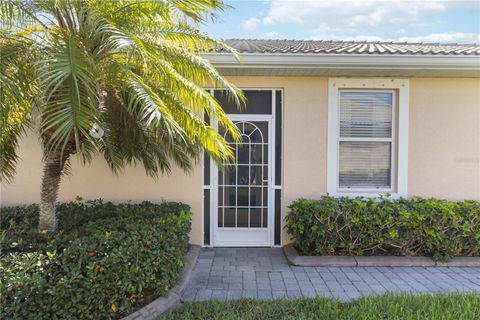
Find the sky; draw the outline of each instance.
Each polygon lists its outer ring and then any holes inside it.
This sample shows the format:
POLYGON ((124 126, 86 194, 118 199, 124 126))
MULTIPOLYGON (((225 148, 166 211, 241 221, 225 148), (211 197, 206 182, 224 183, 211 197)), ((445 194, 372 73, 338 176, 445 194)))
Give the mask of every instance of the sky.
POLYGON ((217 20, 202 27, 204 31, 218 38, 281 39, 383 41, 461 43, 480 43, 480 1, 443 0, 287 0, 226 0, 225 2, 232 7, 220 13, 217 20))

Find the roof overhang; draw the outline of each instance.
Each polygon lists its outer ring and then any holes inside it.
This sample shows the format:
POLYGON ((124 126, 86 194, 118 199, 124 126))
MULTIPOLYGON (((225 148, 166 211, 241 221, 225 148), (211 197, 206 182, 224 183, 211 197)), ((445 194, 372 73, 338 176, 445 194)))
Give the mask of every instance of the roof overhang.
POLYGON ((211 53, 203 55, 221 71, 223 75, 251 75, 300 76, 383 76, 426 77, 480 77, 480 55, 405 55, 367 54, 319 54, 281 53, 275 54, 247 53, 241 54, 240 62, 236 60, 232 54, 222 53, 211 53))

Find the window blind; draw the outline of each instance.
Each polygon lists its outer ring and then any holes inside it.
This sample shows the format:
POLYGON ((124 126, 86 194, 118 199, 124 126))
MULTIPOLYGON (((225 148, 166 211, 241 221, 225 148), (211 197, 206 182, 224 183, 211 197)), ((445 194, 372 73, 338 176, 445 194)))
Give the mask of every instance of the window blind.
POLYGON ((391 189, 392 152, 393 142, 393 92, 379 91, 340 91, 339 101, 340 105, 339 144, 339 188, 356 189, 391 189))
POLYGON ((344 188, 389 188, 391 184, 390 178, 391 176, 391 142, 359 142, 341 141, 339 149, 339 187, 344 188))
POLYGON ((392 136, 392 93, 388 92, 341 92, 340 99, 340 137, 382 137, 387 138, 392 136))

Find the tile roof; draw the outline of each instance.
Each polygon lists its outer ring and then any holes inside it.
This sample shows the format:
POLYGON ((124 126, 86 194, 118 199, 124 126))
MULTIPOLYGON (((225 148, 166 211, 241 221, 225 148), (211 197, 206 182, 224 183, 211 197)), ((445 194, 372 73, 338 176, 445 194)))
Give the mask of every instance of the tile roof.
POLYGON ((280 54, 284 53, 297 54, 374 54, 397 55, 480 55, 480 45, 476 44, 450 44, 428 43, 384 42, 376 42, 338 41, 304 40, 271 40, 249 39, 228 39, 224 42, 236 49, 241 53, 251 53, 280 54))

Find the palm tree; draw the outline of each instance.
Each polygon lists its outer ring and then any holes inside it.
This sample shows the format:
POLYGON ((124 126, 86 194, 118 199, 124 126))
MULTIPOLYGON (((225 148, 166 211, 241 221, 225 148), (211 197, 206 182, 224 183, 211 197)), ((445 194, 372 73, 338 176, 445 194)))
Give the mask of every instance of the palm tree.
POLYGON ((6 182, 12 181, 18 159, 16 148, 21 135, 28 130, 38 133, 44 149, 39 228, 44 231, 54 231, 56 227, 55 205, 62 175, 69 172, 69 162, 74 155, 87 164, 99 153, 104 158, 113 172, 118 173, 127 165, 142 163, 148 175, 156 177, 161 173, 168 173, 174 164, 188 171, 203 150, 219 162, 232 158, 232 152, 225 140, 209 125, 202 120, 205 113, 238 138, 236 128, 213 97, 203 88, 207 86, 224 89, 239 106, 244 98, 238 89, 223 78, 207 60, 201 57, 201 53, 221 48, 237 55, 230 47, 199 31, 199 25, 226 7, 220 0, 169 0, 165 1, 103 0, 0 0, 0 101, 1 105, 0 178, 6 182))

